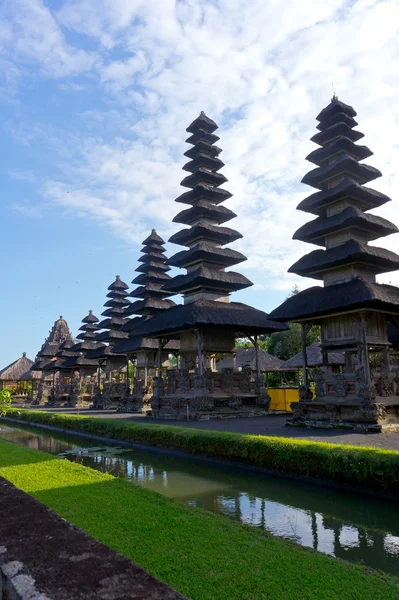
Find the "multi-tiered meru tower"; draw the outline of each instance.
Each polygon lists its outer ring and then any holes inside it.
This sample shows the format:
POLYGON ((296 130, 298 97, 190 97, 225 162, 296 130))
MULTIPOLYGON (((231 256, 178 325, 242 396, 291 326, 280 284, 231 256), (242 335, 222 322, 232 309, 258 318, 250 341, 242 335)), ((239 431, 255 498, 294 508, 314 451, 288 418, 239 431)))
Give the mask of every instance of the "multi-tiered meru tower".
POLYGON ((247 260, 244 255, 224 246, 242 237, 240 233, 223 225, 237 215, 221 204, 232 195, 221 187, 227 180, 219 171, 225 165, 218 157, 222 150, 215 145, 219 138, 215 133, 217 125, 202 112, 186 130, 191 135, 186 141, 193 146, 184 154, 190 159, 183 168, 188 174, 181 183, 188 190, 175 200, 189 206, 175 217, 174 221, 188 226, 171 237, 169 241, 186 247, 166 261, 170 265, 186 269, 186 274, 175 276, 164 283, 163 290, 171 294, 183 294, 184 304, 173 307, 149 319, 134 330, 136 334, 158 338, 159 357, 166 341, 174 338, 180 341, 179 369, 167 371, 168 381, 158 380, 154 391, 153 410, 155 415, 172 418, 200 418, 263 415, 268 405, 268 397, 258 368, 255 382, 250 382, 251 374, 225 369, 225 373, 217 374, 215 367, 215 356, 233 353, 236 337, 250 337, 258 348, 256 335, 286 329, 285 325, 270 321, 267 314, 247 305, 230 301, 230 293, 249 287, 253 284, 242 274, 225 269, 247 260))
POLYGON ((356 143, 364 135, 357 130, 356 113, 352 107, 341 102, 334 96, 331 102, 317 117, 319 132, 311 139, 321 147, 308 154, 307 160, 316 165, 301 181, 319 190, 300 202, 298 209, 316 215, 316 219, 304 225, 295 234, 293 238, 323 247, 305 255, 290 268, 289 272, 323 281, 323 287, 312 287, 288 299, 270 315, 273 319, 302 322, 305 339, 307 325, 317 324, 321 325, 324 366, 313 375, 316 385, 316 398, 312 402, 308 387, 305 352, 305 384, 301 402, 293 406, 293 424, 317 424, 324 423, 334 426, 361 424, 376 429, 391 423, 399 423, 399 371, 391 365, 386 321, 399 319, 399 288, 377 283, 376 275, 399 269, 399 255, 368 243, 398 231, 397 227, 389 221, 368 212, 388 202, 390 198, 364 185, 381 176, 381 171, 360 162, 373 154, 367 147, 356 143), (327 352, 339 349, 345 350, 346 365, 341 374, 333 374, 328 368, 327 352))
MULTIPOLYGON (((149 402, 153 393, 153 381, 156 374, 157 366, 158 343, 156 339, 135 334, 138 325, 142 323, 163 311, 175 306, 174 302, 166 298, 172 294, 163 289, 163 285, 170 280, 170 268, 166 263, 164 241, 153 228, 151 233, 143 242, 142 255, 139 259, 140 266, 135 269, 140 274, 134 278, 132 283, 138 285, 127 295, 139 299, 127 306, 124 312, 125 316, 136 315, 140 316, 130 319, 121 329, 130 336, 112 348, 114 353, 125 354, 135 367, 134 374, 133 387, 129 396, 125 398, 118 410, 123 411, 144 411, 150 408, 149 402)), ((162 364, 168 357, 168 353, 174 353, 180 348, 177 340, 171 340, 164 347, 162 353, 162 364)))

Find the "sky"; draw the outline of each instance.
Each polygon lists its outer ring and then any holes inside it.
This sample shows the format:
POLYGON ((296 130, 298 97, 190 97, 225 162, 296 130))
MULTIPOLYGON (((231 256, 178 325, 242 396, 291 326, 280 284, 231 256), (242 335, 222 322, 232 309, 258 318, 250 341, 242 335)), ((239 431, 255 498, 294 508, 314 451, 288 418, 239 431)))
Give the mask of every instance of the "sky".
MULTIPOLYGON (((314 191, 300 182, 311 166, 304 158, 315 146, 309 140, 316 131, 316 114, 329 103, 334 89, 340 100, 354 106, 365 143, 375 154, 365 162, 382 170, 383 177, 369 184, 394 199, 377 212, 399 224, 399 34, 399 0, 306 0, 18 0, 0 0, 0 150, 1 222, 0 369, 26 351, 33 360, 55 320, 63 314, 74 335, 90 308, 100 317, 108 287, 118 273, 129 285, 134 277, 142 241, 154 227, 166 241, 180 227, 171 220, 183 208, 173 200, 185 190, 182 186, 186 128, 201 110, 218 123, 226 187, 234 196, 224 204, 239 215, 228 225, 242 232, 243 238, 232 245, 249 259, 235 268, 251 279, 255 285, 231 297, 269 312, 280 304, 296 283, 302 290, 315 282, 288 274, 287 269, 300 257, 316 247, 291 240, 295 230, 313 217, 295 210, 298 202, 314 191)), ((399 252, 399 236, 394 235, 376 243, 399 252)), ((399 272, 383 276, 379 280, 399 285, 399 272)), ((181 249, 167 244, 168 257, 181 249)))

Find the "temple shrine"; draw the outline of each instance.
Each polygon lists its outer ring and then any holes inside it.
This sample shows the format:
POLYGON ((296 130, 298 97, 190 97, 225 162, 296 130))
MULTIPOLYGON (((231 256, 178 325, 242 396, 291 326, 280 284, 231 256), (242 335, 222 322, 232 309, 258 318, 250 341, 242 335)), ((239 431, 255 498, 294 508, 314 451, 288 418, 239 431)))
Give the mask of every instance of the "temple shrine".
POLYGON ((242 253, 224 246, 242 237, 240 233, 223 225, 237 215, 221 204, 232 195, 221 187, 227 180, 219 171, 225 164, 218 158, 222 150, 214 144, 220 139, 215 133, 219 126, 202 112, 187 129, 189 136, 186 141, 193 146, 184 153, 190 160, 182 167, 188 174, 180 184, 189 189, 175 200, 190 207, 180 211, 173 221, 188 226, 172 236, 168 241, 186 247, 166 261, 169 265, 186 269, 186 274, 177 275, 165 281, 162 289, 169 294, 183 294, 184 304, 175 306, 154 315, 135 328, 135 334, 158 339, 158 374, 162 374, 162 354, 170 340, 177 340, 180 346, 178 368, 167 370, 166 379, 159 375, 154 382, 154 392, 151 403, 153 416, 176 419, 202 419, 265 415, 270 401, 260 369, 258 335, 286 329, 287 325, 270 320, 267 314, 244 304, 230 301, 230 293, 252 286, 252 282, 238 272, 225 270, 247 259, 242 253), (229 367, 219 374, 216 369, 216 359, 233 353, 236 338, 248 337, 257 349, 256 374, 252 377, 251 367, 239 371, 229 367))
MULTIPOLYGON (((135 269, 140 274, 134 278, 132 283, 138 285, 127 296, 139 299, 127 306, 124 311, 124 316, 141 315, 131 319, 122 326, 122 331, 127 332, 128 338, 113 347, 112 352, 118 354, 124 354, 134 366, 134 372, 133 385, 129 395, 123 398, 117 410, 125 412, 144 412, 151 409, 150 403, 153 393, 153 383, 155 376, 159 375, 157 370, 158 364, 157 360, 158 348, 157 340, 135 334, 136 327, 160 312, 169 309, 176 304, 167 298, 171 294, 163 289, 164 283, 170 280, 170 268, 166 263, 164 241, 153 229, 150 235, 143 241, 142 256, 137 260, 141 265, 135 269)), ((179 348, 177 340, 171 340, 164 347, 162 353, 162 366, 168 359, 168 355, 176 353, 179 348)))
POLYGON ((121 398, 128 393, 127 382, 122 380, 127 378, 127 368, 126 357, 112 352, 113 347, 129 335, 121 329, 129 320, 125 315, 125 309, 131 303, 127 296, 128 285, 117 275, 114 282, 108 287, 107 300, 104 305, 105 309, 102 314, 105 318, 95 327, 100 331, 90 338, 92 342, 100 342, 101 346, 87 351, 85 358, 91 360, 96 360, 98 365, 98 383, 93 400, 93 408, 116 407, 121 398), (101 380, 101 368, 105 371, 103 380, 101 380))
POLYGON ((31 372, 41 372, 41 377, 37 391, 32 401, 32 405, 37 405, 47 401, 53 387, 54 382, 48 371, 44 371, 44 367, 53 361, 57 360, 57 354, 61 345, 66 341, 74 341, 67 323, 61 316, 54 324, 36 357, 35 362, 31 367, 31 372))
POLYGON ((316 165, 301 181, 319 190, 300 202, 297 209, 317 216, 314 220, 304 225, 294 234, 294 238, 320 247, 301 258, 288 271, 318 280, 324 285, 309 288, 289 298, 269 315, 277 321, 294 321, 302 324, 303 342, 303 362, 305 377, 300 402, 293 406, 293 425, 358 428, 372 430, 392 429, 399 424, 399 368, 392 363, 386 323, 399 324, 399 287, 377 283, 376 275, 399 269, 399 255, 380 247, 368 245, 370 241, 398 232, 398 228, 389 221, 368 212, 391 200, 385 195, 364 185, 381 176, 380 171, 361 162, 373 154, 368 147, 355 143, 365 136, 356 129, 355 110, 334 97, 331 102, 317 117, 319 131, 310 139, 321 147, 308 154, 307 160, 316 165), (316 397, 312 402, 309 387, 305 341, 307 328, 314 324, 320 325, 323 365, 314 371, 313 377, 316 385, 316 397), (332 369, 328 354, 333 352, 344 352, 345 364, 338 373, 332 369))

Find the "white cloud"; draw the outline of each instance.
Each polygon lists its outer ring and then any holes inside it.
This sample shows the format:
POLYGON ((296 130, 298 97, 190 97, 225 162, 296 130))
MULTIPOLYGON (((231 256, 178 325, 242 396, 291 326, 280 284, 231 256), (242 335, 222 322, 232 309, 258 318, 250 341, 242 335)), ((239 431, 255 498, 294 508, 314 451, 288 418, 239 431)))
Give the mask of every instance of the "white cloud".
MULTIPOLYGON (((181 208, 172 202, 182 191, 178 183, 183 177, 185 127, 203 109, 219 123, 228 188, 235 196, 227 203, 240 217, 230 224, 245 235, 235 246, 248 255, 249 261, 240 266, 255 283, 286 290, 299 280, 303 288, 308 282, 285 273, 290 265, 314 247, 290 240, 295 230, 312 217, 295 211, 298 202, 313 191, 299 184, 302 177, 311 167, 304 159, 313 146, 309 139, 315 132, 315 115, 330 101, 332 82, 339 96, 358 110, 360 127, 376 156, 366 161, 381 169, 385 178, 373 186, 397 199, 399 192, 398 158, 399 121, 397 57, 398 53, 399 5, 396 0, 382 2, 333 0, 323 2, 244 0, 165 1, 151 0, 93 0, 65 1, 55 15, 39 1, 12 2, 12 25, 0 34, 6 48, 19 31, 26 42, 15 47, 22 63, 35 59, 42 73, 54 76, 88 72, 91 83, 98 81, 98 91, 109 105, 108 111, 89 106, 81 115, 81 131, 49 134, 62 175, 50 177, 44 189, 45 197, 75 215, 93 219, 130 243, 140 241, 154 223, 165 236, 177 229, 170 220, 181 208), (82 47, 67 45, 62 28, 82 38, 82 47), (97 45, 100 58, 85 49, 84 40, 97 45), (23 10, 16 16, 16 5, 23 10)), ((394 220, 391 205, 376 212, 394 220)), ((398 252, 399 243, 394 235, 386 243, 398 252)))

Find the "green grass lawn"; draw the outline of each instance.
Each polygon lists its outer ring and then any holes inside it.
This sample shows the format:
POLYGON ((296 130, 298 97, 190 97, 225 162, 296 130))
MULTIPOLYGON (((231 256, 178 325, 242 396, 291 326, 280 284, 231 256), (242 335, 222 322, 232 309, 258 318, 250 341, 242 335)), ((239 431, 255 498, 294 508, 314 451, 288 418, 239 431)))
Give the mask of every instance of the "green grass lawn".
POLYGON ((138 563, 158 578, 194 600, 259 600, 267 598, 275 600, 368 600, 399 599, 399 579, 340 561, 273 537, 257 529, 244 526, 226 518, 178 504, 162 496, 106 474, 0 440, 0 475, 28 493, 97 539, 138 563))

